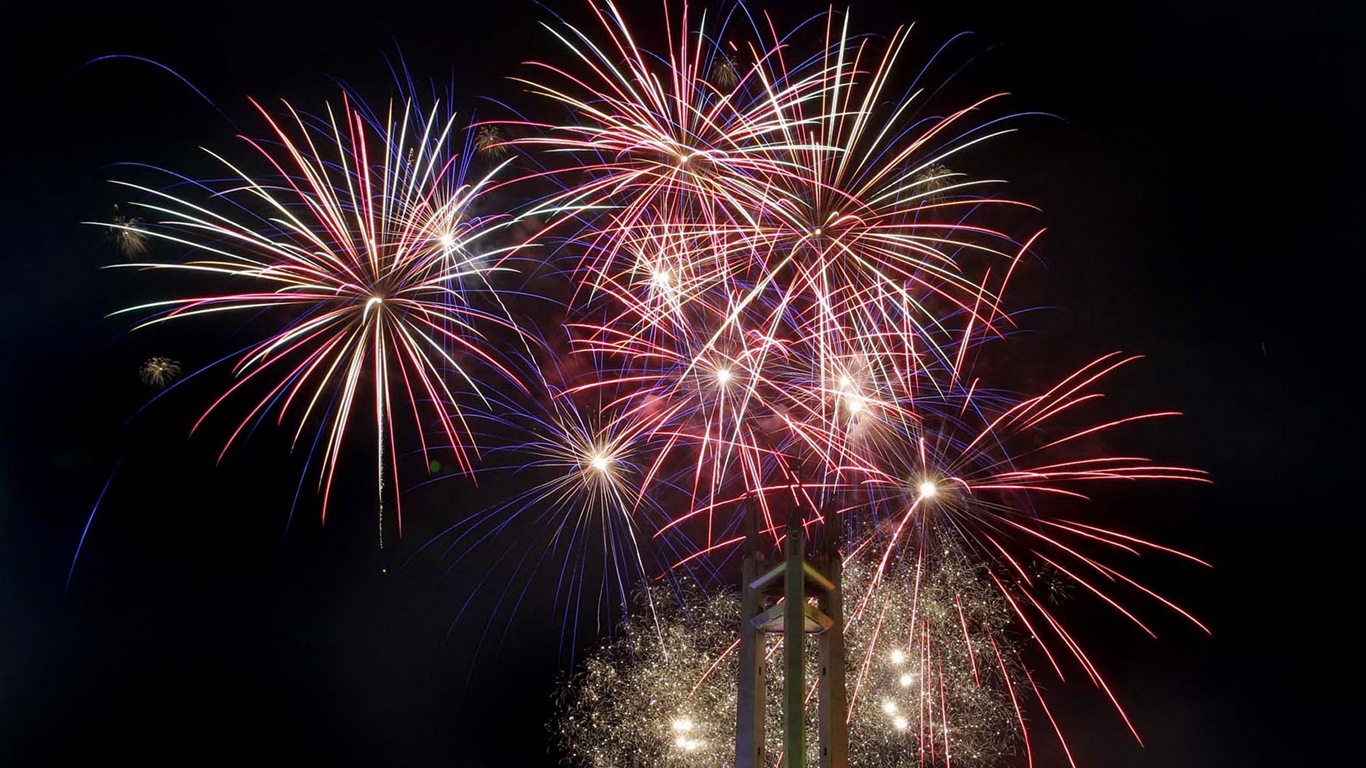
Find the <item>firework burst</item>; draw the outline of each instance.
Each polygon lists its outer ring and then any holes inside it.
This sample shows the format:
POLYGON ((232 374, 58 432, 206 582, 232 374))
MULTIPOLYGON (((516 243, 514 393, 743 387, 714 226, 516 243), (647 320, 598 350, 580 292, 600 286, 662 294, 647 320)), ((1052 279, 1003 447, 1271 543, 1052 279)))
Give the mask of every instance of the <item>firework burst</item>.
POLYGON ((495 159, 505 158, 509 153, 502 131, 499 127, 491 125, 483 125, 478 128, 475 136, 474 145, 477 150, 490 156, 495 159))
MULTIPOLYGON (((396 473, 395 422, 406 413, 420 441, 427 419, 436 424, 461 469, 469 470, 471 445, 465 423, 466 395, 478 395, 485 377, 507 373, 485 346, 485 336, 492 328, 511 328, 496 300, 480 300, 490 273, 504 268, 497 234, 504 219, 486 210, 494 172, 471 179, 454 140, 459 127, 454 114, 397 101, 378 111, 347 94, 317 117, 285 104, 275 113, 253 102, 270 131, 266 139, 244 139, 264 173, 249 172, 245 161, 211 153, 229 171, 229 180, 191 184, 198 197, 124 182, 148 198, 137 206, 150 220, 138 230, 187 254, 185 260, 117 265, 178 274, 207 283, 205 292, 122 309, 143 316, 137 328, 196 317, 240 314, 260 335, 233 358, 235 381, 194 424, 197 429, 230 398, 254 400, 225 441, 223 453, 268 414, 297 421, 293 439, 316 454, 324 514, 346 436, 361 412, 369 411, 375 435, 382 543, 384 478, 396 473)), ((127 224, 105 225, 118 232, 127 224)), ((401 533, 401 511, 394 517, 401 533)))
POLYGON ((574 119, 557 123, 519 122, 516 144, 548 158, 542 176, 560 183, 563 190, 538 203, 531 212, 589 226, 568 235, 585 253, 584 275, 616 275, 616 262, 635 241, 657 230, 685 229, 704 238, 747 228, 769 196, 770 177, 788 172, 783 132, 784 104, 802 99, 821 84, 816 78, 774 84, 767 75, 765 56, 776 44, 769 40, 748 67, 737 69, 736 61, 718 47, 717 39, 726 33, 690 16, 685 6, 676 21, 667 3, 663 3, 669 26, 667 50, 659 55, 642 46, 622 9, 610 2, 593 9, 596 27, 585 31, 568 24, 551 30, 579 67, 570 70, 551 63, 533 62, 535 77, 519 78, 531 93, 565 109, 574 119), (708 80, 717 70, 735 85, 722 90, 708 80))
POLYGON ((179 377, 182 372, 182 368, 179 362, 166 357, 155 356, 146 360, 139 368, 139 377, 142 382, 158 389, 163 389, 179 377))
POLYGON ((125 216, 121 214, 117 205, 114 205, 110 228, 106 231, 106 238, 121 255, 130 258, 141 258, 147 254, 150 246, 148 233, 140 228, 142 221, 138 218, 125 216))

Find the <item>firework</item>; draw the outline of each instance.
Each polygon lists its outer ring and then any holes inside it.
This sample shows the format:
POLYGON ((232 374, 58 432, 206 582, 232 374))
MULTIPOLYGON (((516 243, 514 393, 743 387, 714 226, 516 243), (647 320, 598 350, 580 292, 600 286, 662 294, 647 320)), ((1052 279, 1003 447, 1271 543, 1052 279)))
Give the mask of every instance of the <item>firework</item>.
POLYGON ((1026 675, 1012 636, 1012 615, 983 567, 953 553, 921 550, 890 565, 879 578, 877 561, 870 557, 852 557, 845 562, 844 581, 849 602, 876 605, 876 609, 848 621, 845 635, 850 663, 850 739, 851 765, 992 765, 1016 754, 1025 737, 1024 708, 1029 699, 1021 692, 1026 675))
MULTIPOLYGON (((514 398, 490 393, 490 408, 471 422, 488 425, 489 436, 478 473, 496 478, 486 483, 490 502, 464 515, 413 553, 413 558, 435 551, 448 572, 476 553, 498 552, 481 581, 503 585, 483 631, 487 632, 504 610, 510 622, 522 596, 531 590, 555 593, 554 611, 563 618, 562 650, 571 658, 580 645, 577 633, 588 627, 618 626, 633 602, 628 590, 642 582, 668 583, 676 576, 669 566, 689 553, 687 540, 656 533, 671 520, 669 494, 648 477, 651 457, 659 451, 646 418, 630 418, 609 402, 604 388, 574 389, 575 377, 594 374, 591 369, 567 370, 556 363, 555 344, 542 340, 527 348, 528 356, 514 358, 519 379, 534 385, 514 398)), ((452 621, 452 631, 466 611, 452 621)), ((714 578, 702 562, 699 569, 714 578)), ((686 499, 677 489, 672 495, 686 499)))
POLYGON ((158 389, 163 389, 180 376, 182 369, 179 362, 166 357, 156 356, 146 359, 139 369, 139 377, 142 382, 158 389))
MULTIPOLYGON (((853 669, 865 672, 850 688, 850 765, 854 768, 925 765, 987 765, 1013 754, 1020 739, 1019 702, 1012 696, 1020 675, 1005 629, 1010 614, 996 592, 975 568, 951 558, 904 563, 874 585, 876 561, 866 557, 846 563, 845 582, 852 596, 877 592, 881 615, 846 625, 846 653, 853 669)), ((659 765, 708 766, 734 763, 739 596, 730 591, 705 593, 686 581, 674 595, 659 586, 652 589, 653 612, 638 612, 629 632, 597 648, 565 684, 552 733, 570 764, 598 768, 659 765)), ((767 755, 781 756, 781 638, 775 634, 767 639, 767 755)), ((818 661, 813 651, 806 660, 813 679, 818 661)), ((807 730, 809 739, 816 733, 813 719, 807 730)))
POLYGON ((555 611, 563 614, 567 648, 575 647, 578 625, 612 625, 622 617, 610 608, 630 605, 625 589, 662 571, 668 564, 655 558, 652 535, 669 517, 652 499, 639 497, 644 449, 641 434, 609 412, 579 405, 566 397, 552 395, 534 407, 521 402, 510 417, 498 419, 495 429, 502 433, 507 444, 486 451, 479 473, 506 477, 488 484, 492 487, 519 489, 459 519, 412 554, 416 558, 429 548, 439 552, 448 571, 476 552, 498 551, 501 555, 487 569, 484 582, 500 580, 505 585, 486 624, 490 627, 502 608, 512 614, 525 592, 546 578, 556 595, 555 611), (581 605, 597 605, 597 611, 581 610, 581 605))
POLYGON ((655 606, 654 612, 640 611, 635 629, 591 652, 578 674, 565 682, 556 719, 552 726, 555 741, 569 763, 587 768, 643 768, 650 765, 695 766, 733 764, 736 665, 733 651, 740 611, 738 598, 728 593, 708 594, 691 585, 676 595, 656 586, 642 591, 639 599, 655 606))
MULTIPOLYGON (((1045 668, 1063 682, 1079 671, 1109 702, 1137 739, 1139 735, 1114 692, 1058 607, 1058 592, 1092 598, 1150 636, 1157 635, 1144 611, 1154 607, 1209 632, 1192 613, 1142 583, 1131 569, 1152 556, 1174 557, 1207 566, 1197 558, 1124 531, 1105 510, 1087 509, 1088 487, 1151 481, 1207 482, 1204 471, 1158 462, 1134 452, 1113 453, 1105 448, 1127 430, 1178 414, 1168 411, 1140 412, 1116 417, 1100 409, 1107 380, 1139 358, 1115 353, 1094 360, 1033 395, 1010 394, 956 368, 916 387, 914 380, 852 376, 848 389, 861 393, 839 457, 826 518, 839 523, 855 555, 871 555, 873 585, 908 558, 969 563, 980 569, 981 582, 996 592, 995 603, 1008 611, 1010 633, 1046 661, 1045 668)), ((852 624, 883 616, 887 610, 875 588, 845 602, 852 624)), ((1037 673, 1021 681, 1029 699, 1048 711, 1037 673)), ((1019 689, 1012 686, 1012 709, 1021 716, 1019 689)), ((1022 745, 1033 760, 1027 729, 1022 745)), ((1055 728, 1055 734, 1066 750, 1067 736, 1055 728)), ((889 632, 908 629, 888 621, 889 632)), ((983 343, 976 351, 990 359, 983 343)))
POLYGON ((716 57, 711 67, 710 74, 710 81, 719 91, 727 91, 738 86, 741 78, 739 65, 735 57, 722 51, 716 57))
MULTIPOLYGON (((889 724, 934 760, 981 763, 1021 748, 1032 759, 1026 710, 1047 706, 1037 673, 1024 673, 1020 653, 1041 652, 1048 670, 1063 681, 1079 668, 1138 737, 1117 697, 1051 598, 1058 587, 1099 600, 1148 634, 1156 636, 1136 604, 1144 600, 1204 628, 1191 613, 1144 585, 1118 561, 1148 554, 1200 560, 1109 526, 1083 508, 1087 486, 1140 481, 1204 482, 1203 471, 1160 463, 1134 453, 1110 454, 1102 446, 1125 429, 1177 414, 1165 411, 1093 417, 1108 379, 1139 358, 1112 353, 1086 364, 1034 396, 993 388, 964 368, 935 372, 934 381, 896 376, 867 360, 845 366, 847 381, 837 381, 820 396, 842 398, 847 419, 824 468, 806 469, 811 480, 796 489, 751 484, 755 475, 741 475, 737 482, 756 495, 798 491, 833 524, 838 524, 852 553, 846 580, 852 698, 891 704, 881 721, 867 708, 851 710, 851 750, 879 743, 875 723, 889 724), (931 686, 940 698, 910 703, 887 692, 888 637, 902 644, 901 658, 916 661, 896 678, 931 686), (958 613, 903 611, 898 590, 910 583, 922 584, 930 602, 954 603, 958 613), (962 685, 969 676, 979 688, 962 685)), ((708 537, 701 551, 717 553, 738 543, 738 538, 708 537)), ((686 442, 701 453, 706 436, 689 435, 686 442)), ((664 531, 680 529, 677 512, 664 531)), ((989 360, 986 341, 974 347, 989 360)), ((1066 735, 1055 731, 1065 749, 1066 735)))
POLYGON ((934 163, 915 174, 913 178, 913 187, 921 192, 927 204, 937 204, 945 199, 949 190, 953 188, 956 174, 943 164, 934 163))
MULTIPOLYGON (((736 552, 747 515, 775 551, 787 518, 800 514, 810 526, 830 526, 871 569, 869 585, 849 606, 853 623, 889 613, 879 587, 905 561, 929 571, 955 561, 993 592, 1013 631, 1042 653, 1060 679, 1072 662, 1124 713, 1094 664, 1039 591, 1043 582, 1064 583, 1109 605, 1150 632, 1129 602, 1148 599, 1199 624, 1190 614, 1119 568, 1114 560, 1145 552, 1184 555, 1120 531, 1061 502, 1085 499, 1087 484, 1159 480, 1204 482, 1204 473, 1106 447, 1126 427, 1177 414, 1166 411, 1119 416, 1096 411, 1112 373, 1138 359, 1115 354, 1099 358, 1041 391, 1020 393, 977 372, 1010 354, 1001 345, 1019 322, 1007 299, 1012 282, 1040 233, 1015 221, 1031 207, 990 193, 997 182, 962 172, 973 149, 1010 131, 1007 115, 991 115, 1001 97, 990 96, 935 114, 919 76, 903 89, 908 29, 880 38, 851 34, 849 16, 831 10, 786 35, 758 28, 713 30, 682 13, 670 16, 665 50, 646 51, 615 4, 594 10, 597 29, 561 31, 575 70, 542 63, 527 87, 573 111, 562 124, 520 124, 529 153, 554 147, 544 174, 565 186, 532 207, 563 231, 572 293, 566 312, 583 374, 568 392, 596 395, 608 419, 620 419, 639 440, 635 495, 671 512, 657 534, 690 537, 693 550, 678 567, 736 552), (737 49, 750 54, 738 69, 737 49)), ((1021 681, 1003 673, 996 681, 1011 690, 1001 707, 966 700, 904 718, 923 749, 989 758, 989 746, 952 746, 940 738, 957 718, 991 722, 989 743, 1023 721, 1020 700, 1041 698, 1033 675, 1021 681)), ((1000 642, 1003 624, 993 619, 983 643, 1000 642)), ((1011 666, 1003 661, 972 668, 975 677, 1011 666)), ((893 625, 894 634, 924 630, 893 625)), ((968 657, 991 656, 979 646, 968 657)))
POLYGON ((139 227, 142 222, 139 218, 125 216, 121 214, 117 205, 115 204, 111 221, 111 226, 105 235, 121 255, 130 258, 139 258, 146 255, 149 249, 149 235, 139 227))
POLYGON ((787 83, 771 83, 764 58, 776 44, 769 39, 751 65, 737 72, 734 58, 719 49, 716 40, 727 32, 691 18, 685 6, 675 23, 671 9, 663 4, 669 23, 667 50, 657 53, 642 47, 625 14, 613 3, 592 9, 597 26, 586 31, 568 24, 552 30, 579 68, 567 69, 552 63, 533 62, 534 76, 518 78, 532 94, 566 109, 567 121, 555 123, 516 123, 520 137, 514 143, 544 157, 548 166, 538 175, 561 183, 562 190, 533 206, 533 213, 591 225, 568 236, 584 250, 583 276, 617 275, 617 260, 637 238, 659 228, 667 230, 683 226, 706 237, 753 223, 754 211, 765 203, 771 175, 785 173, 783 106, 820 86, 816 78, 787 83), (709 80, 715 71, 736 84, 722 91, 709 80))
POLYGON ((474 145, 476 149, 496 159, 504 158, 510 153, 505 141, 502 132, 497 126, 489 125, 483 125, 478 128, 474 140, 474 145))
POLYGON ((535 63, 535 76, 521 79, 532 93, 570 109, 565 123, 519 123, 519 144, 548 163, 534 178, 557 180, 564 188, 530 208, 551 220, 545 233, 565 231, 566 272, 574 289, 566 312, 579 334, 575 353, 590 357, 599 375, 579 386, 610 389, 613 406, 628 419, 648 418, 661 447, 645 477, 662 478, 689 471, 693 500, 677 519, 705 518, 703 549, 734 541, 741 501, 758 503, 769 531, 780 528, 769 497, 801 486, 807 510, 820 507, 845 436, 870 392, 858 391, 863 373, 906 376, 949 355, 944 349, 958 329, 944 325, 949 314, 989 328, 998 317, 1005 280, 1023 250, 1012 238, 976 221, 983 212, 1018 204, 983 196, 989 180, 969 182, 943 171, 942 160, 1006 131, 975 117, 992 98, 937 116, 924 112, 914 89, 896 93, 889 84, 904 58, 905 29, 882 42, 849 33, 847 18, 831 10, 785 35, 736 13, 720 26, 671 12, 665 51, 646 50, 621 10, 610 2, 593 10, 597 27, 556 29, 577 68, 535 63))
POLYGON ((718 24, 665 4, 663 46, 653 50, 611 0, 593 4, 588 27, 552 26, 566 64, 537 61, 520 81, 533 96, 566 112, 562 120, 481 122, 456 152, 454 116, 403 102, 378 111, 348 95, 321 115, 259 108, 271 132, 249 143, 262 175, 220 156, 232 180, 178 185, 198 198, 141 186, 143 220, 115 220, 110 230, 142 233, 190 253, 185 261, 130 265, 207 281, 208 292, 128 309, 148 315, 141 325, 237 312, 258 335, 234 359, 238 381, 208 408, 200 424, 231 398, 248 402, 223 451, 267 417, 297 422, 294 437, 316 457, 324 505, 354 421, 372 421, 383 540, 385 478, 397 476, 398 430, 410 432, 427 468, 436 449, 451 451, 460 475, 503 469, 525 486, 461 517, 432 541, 461 558, 520 536, 527 549, 496 564, 508 574, 497 605, 516 607, 538 573, 553 572, 566 622, 592 597, 626 623, 619 638, 592 659, 557 733, 566 751, 585 766, 723 763, 734 738, 734 598, 691 591, 694 567, 712 584, 741 541, 776 549, 789 519, 845 547, 852 726, 858 765, 994 762, 1022 748, 1032 760, 1025 708, 1046 703, 1024 653, 1038 651, 1059 679, 1077 664, 1119 709, 1118 700, 1043 592, 1045 582, 1095 597, 1151 633, 1133 602, 1146 599, 1200 622, 1115 563, 1143 553, 1182 554, 1117 529, 1077 505, 1095 483, 1205 480, 1203 473, 1104 445, 1128 426, 1175 414, 1163 411, 1122 416, 1095 412, 1111 374, 1138 359, 1117 354, 1100 357, 1044 389, 1020 391, 986 375, 1018 321, 1007 290, 1040 236, 1028 206, 994 194, 997 181, 969 172, 974 149, 1010 131, 997 94, 941 110, 926 102, 925 68, 906 85, 909 29, 882 38, 851 33, 849 15, 831 9, 788 31, 739 10, 718 24), (528 252, 568 290, 549 320, 568 340, 553 349, 513 320, 488 277, 528 252), (493 191, 537 189, 507 218, 490 212, 493 191), (475 455, 476 422, 501 435, 500 450, 475 455), (524 169, 507 186, 494 181, 512 147, 524 169), (475 151, 497 168, 478 178, 465 178, 475 151), (629 585, 641 583, 644 609, 631 615, 629 585))
MULTIPOLYGON (((509 327, 496 301, 482 300, 490 273, 504 268, 497 236, 503 219, 486 204, 494 173, 468 179, 454 140, 458 127, 454 114, 394 100, 378 111, 344 91, 340 103, 312 116, 286 103, 275 113, 252 101, 270 131, 268 138, 246 140, 249 156, 237 160, 211 153, 229 171, 229 180, 188 185, 191 194, 120 182, 147 198, 136 205, 149 218, 138 230, 185 253, 182 260, 116 265, 179 274, 203 284, 202 293, 130 307, 119 312, 143 315, 136 328, 197 317, 242 316, 256 337, 233 358, 236 381, 206 409, 195 430, 231 399, 251 402, 225 442, 223 452, 267 416, 295 419, 294 443, 306 445, 317 464, 325 518, 330 489, 348 432, 367 409, 374 431, 382 542, 384 477, 396 473, 395 434, 399 418, 408 415, 420 440, 427 419, 436 424, 460 469, 469 470, 471 445, 464 424, 467 395, 477 396, 485 378, 505 371, 484 346, 487 331, 509 327), (260 174, 247 170, 250 162, 264 169, 260 174)), ((118 232, 128 225, 105 225, 118 232)))

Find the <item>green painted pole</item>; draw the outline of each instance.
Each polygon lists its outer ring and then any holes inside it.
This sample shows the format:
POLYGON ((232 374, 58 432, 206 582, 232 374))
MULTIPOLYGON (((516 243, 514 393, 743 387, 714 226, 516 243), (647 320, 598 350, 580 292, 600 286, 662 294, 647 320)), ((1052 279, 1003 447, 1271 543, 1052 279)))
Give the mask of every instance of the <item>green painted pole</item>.
POLYGON ((803 532, 799 517, 794 511, 789 521, 786 540, 785 582, 784 587, 785 606, 783 627, 784 635, 785 702, 784 715, 784 759, 786 768, 805 768, 804 703, 805 687, 804 683, 805 585, 803 532))
POLYGON ((820 598, 820 607, 823 613, 833 621, 833 626, 823 633, 820 644, 819 721, 821 751, 819 768, 848 768, 848 748, 847 703, 845 685, 845 664, 843 639, 842 570, 840 557, 831 547, 826 573, 836 588, 827 592, 820 598))
POLYGON ((742 566, 742 604, 740 635, 735 768, 764 768, 765 683, 764 678, 764 637, 753 621, 764 609, 765 596, 753 587, 752 583, 764 570, 764 556, 759 548, 753 509, 746 514, 746 551, 742 566))

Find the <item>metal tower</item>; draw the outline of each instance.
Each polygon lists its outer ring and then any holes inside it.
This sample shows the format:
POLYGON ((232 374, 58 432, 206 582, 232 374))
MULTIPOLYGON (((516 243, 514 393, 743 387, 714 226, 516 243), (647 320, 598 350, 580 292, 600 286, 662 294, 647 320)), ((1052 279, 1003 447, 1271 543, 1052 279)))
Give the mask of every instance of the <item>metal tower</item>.
POLYGON ((809 561, 805 553, 805 534, 798 514, 790 514, 782 561, 769 567, 754 528, 753 514, 748 517, 746 554, 742 564, 742 612, 740 634, 735 768, 764 768, 768 763, 764 754, 765 732, 764 633, 782 633, 783 641, 784 700, 783 704, 784 744, 783 763, 786 768, 807 768, 805 729, 805 642, 809 634, 819 643, 818 700, 819 768, 848 768, 848 750, 840 561, 828 531, 831 526, 822 526, 822 541, 809 561))

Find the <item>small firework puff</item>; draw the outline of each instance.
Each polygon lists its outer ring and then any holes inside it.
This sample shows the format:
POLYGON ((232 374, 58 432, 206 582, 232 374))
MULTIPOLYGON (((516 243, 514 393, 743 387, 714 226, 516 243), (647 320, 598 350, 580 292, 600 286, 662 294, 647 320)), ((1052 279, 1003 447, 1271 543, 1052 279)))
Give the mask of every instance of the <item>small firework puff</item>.
POLYGON ((139 370, 140 379, 146 384, 160 389, 165 387, 177 378, 181 373, 182 369, 178 362, 166 357, 156 356, 150 358, 143 363, 139 370))
POLYGON ((485 125, 478 128, 474 141, 476 149, 480 152, 495 158, 500 158, 508 155, 508 149, 505 143, 503 134, 496 126, 485 125))
POLYGON ((719 89, 730 90, 736 87, 740 81, 738 66, 736 60, 728 54, 720 52, 713 63, 710 74, 710 82, 719 89))
POLYGON ((148 252, 148 233, 136 227, 141 223, 141 219, 122 215, 115 204, 111 226, 106 237, 111 242, 121 255, 131 258, 143 256, 148 252))
POLYGON ((947 167, 941 164, 936 163, 927 167, 915 175, 913 181, 914 194, 921 198, 927 205, 940 202, 945 198, 944 191, 954 185, 953 177, 957 175, 947 167))

